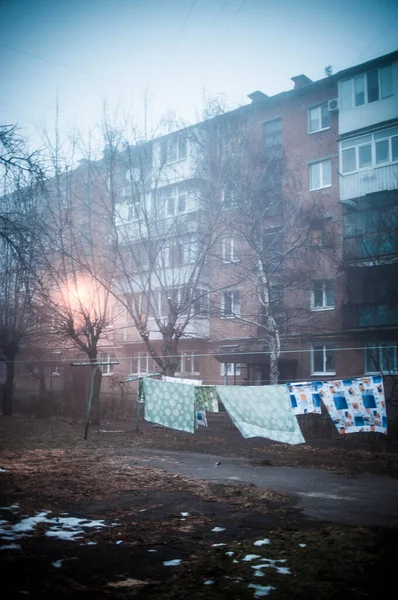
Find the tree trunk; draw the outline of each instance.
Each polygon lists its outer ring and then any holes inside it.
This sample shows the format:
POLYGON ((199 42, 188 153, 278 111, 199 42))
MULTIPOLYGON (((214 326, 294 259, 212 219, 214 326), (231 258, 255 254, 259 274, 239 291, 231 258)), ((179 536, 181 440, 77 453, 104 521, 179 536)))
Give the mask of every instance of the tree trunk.
POLYGON ((279 333, 274 319, 271 314, 268 317, 268 343, 270 354, 270 384, 274 385, 278 384, 279 378, 279 374, 278 361, 280 352, 279 333))
POLYGON ((279 376, 278 359, 278 355, 275 349, 270 349, 270 385, 274 385, 278 384, 279 376))
POLYGON ((167 376, 174 377, 176 370, 176 366, 173 364, 167 364, 165 368, 164 369, 164 375, 167 376))
POLYGON ((102 372, 100 368, 91 367, 93 368, 92 376, 94 376, 93 391, 90 422, 94 425, 100 425, 100 392, 102 377, 102 372))
POLYGON ((6 380, 4 384, 3 395, 3 414, 10 417, 13 413, 13 391, 15 368, 15 354, 11 355, 6 355, 6 380))
POLYGON ((168 334, 167 335, 163 334, 163 338, 162 351, 164 364, 163 371, 164 376, 174 376, 178 366, 178 356, 177 358, 178 343, 179 339, 168 334))

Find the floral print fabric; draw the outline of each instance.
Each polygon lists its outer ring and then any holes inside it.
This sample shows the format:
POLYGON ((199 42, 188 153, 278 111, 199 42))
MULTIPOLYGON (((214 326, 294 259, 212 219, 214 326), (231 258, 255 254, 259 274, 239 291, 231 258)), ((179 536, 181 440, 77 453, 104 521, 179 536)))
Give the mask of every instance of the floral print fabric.
POLYGON ((295 415, 311 413, 321 414, 321 397, 319 391, 323 384, 320 382, 310 382, 306 383, 301 383, 287 384, 289 391, 292 408, 295 415))
POLYGON ((382 376, 374 376, 351 379, 324 382, 319 392, 322 400, 335 426, 341 435, 356 432, 367 432, 372 431, 382 433, 387 433, 387 418, 382 376))

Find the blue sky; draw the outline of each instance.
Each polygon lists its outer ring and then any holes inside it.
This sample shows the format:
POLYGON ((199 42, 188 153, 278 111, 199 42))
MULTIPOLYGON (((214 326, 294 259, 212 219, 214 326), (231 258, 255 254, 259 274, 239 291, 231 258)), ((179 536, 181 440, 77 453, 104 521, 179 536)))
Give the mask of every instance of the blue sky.
MULTIPOLYGON (((290 77, 302 73, 315 80, 324 77, 324 68, 330 64, 337 71, 398 49, 398 2, 388 0, 195 0, 0 0, 1 37, 0 42, 0 122, 17 122, 30 133, 44 125, 51 129, 54 125, 56 102, 59 98, 62 135, 74 125, 85 131, 100 120, 104 99, 112 107, 118 105, 126 112, 143 115, 143 97, 148 98, 148 114, 155 125, 164 113, 173 110, 187 122, 193 122, 203 102, 204 91, 211 95, 223 94, 231 108, 248 101, 246 95, 258 88, 270 95, 292 88, 290 77)), ((37 142, 37 136, 32 134, 32 141, 37 142)))

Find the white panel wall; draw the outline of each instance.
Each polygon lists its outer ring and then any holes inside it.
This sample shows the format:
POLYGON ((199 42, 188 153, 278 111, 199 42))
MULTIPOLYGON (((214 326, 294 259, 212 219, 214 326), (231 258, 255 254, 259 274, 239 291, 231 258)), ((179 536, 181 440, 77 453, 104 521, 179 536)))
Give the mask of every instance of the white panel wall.
POLYGON ((340 199, 343 201, 349 199, 356 198, 371 193, 386 190, 391 190, 398 189, 398 164, 390 165, 371 169, 346 175, 340 175, 340 199))
MULTIPOLYGON (((393 119, 398 118, 398 61, 393 63, 393 87, 394 95, 387 98, 347 110, 340 110, 339 115, 339 134, 341 135, 393 119)), ((341 94, 339 90, 339 98, 341 94)))

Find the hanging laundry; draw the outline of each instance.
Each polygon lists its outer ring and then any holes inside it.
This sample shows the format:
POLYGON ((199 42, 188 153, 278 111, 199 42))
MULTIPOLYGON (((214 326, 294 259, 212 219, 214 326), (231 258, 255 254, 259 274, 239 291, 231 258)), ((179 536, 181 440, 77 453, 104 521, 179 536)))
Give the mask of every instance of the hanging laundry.
POLYGON ((199 426, 203 426, 207 427, 207 421, 206 412, 202 410, 198 410, 200 411, 197 411, 197 425, 199 426))
POLYGON ((375 376, 326 382, 324 382, 319 392, 321 397, 332 420, 340 434, 359 432, 372 432, 387 433, 387 417, 383 381, 381 376, 375 376))
POLYGON ((243 387, 233 386, 216 386, 217 392, 233 422, 245 438, 256 437, 262 437, 289 444, 306 443, 296 418, 293 414, 287 385, 270 385, 268 386, 247 386, 243 387))
POLYGON ((162 380, 171 383, 176 383, 188 385, 195 385, 193 386, 201 385, 202 381, 202 380, 193 379, 181 378, 174 377, 162 375, 162 380))
POLYGON ((293 412, 295 415, 311 413, 321 414, 321 398, 318 390, 323 386, 322 382, 307 382, 305 383, 299 383, 287 384, 289 390, 291 403, 293 412))
POLYGON ((211 412, 219 412, 218 399, 217 392, 215 386, 199 386, 195 388, 195 394, 196 410, 201 410, 211 412))
POLYGON ((191 385, 183 385, 179 383, 172 383, 144 378, 142 385, 145 404, 145 420, 174 429, 191 433, 194 433, 195 427, 195 388, 191 385))

